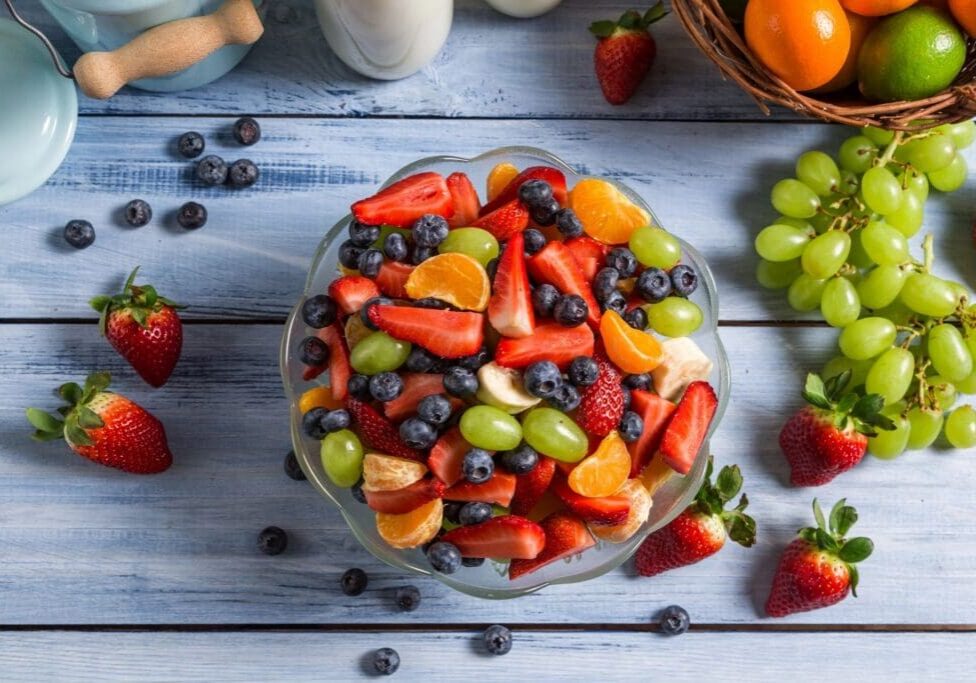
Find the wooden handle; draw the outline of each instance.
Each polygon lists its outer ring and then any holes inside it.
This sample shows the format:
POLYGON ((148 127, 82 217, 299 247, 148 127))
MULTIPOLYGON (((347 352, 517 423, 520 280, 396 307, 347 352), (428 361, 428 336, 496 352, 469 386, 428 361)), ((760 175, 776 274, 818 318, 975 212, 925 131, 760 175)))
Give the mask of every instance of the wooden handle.
POLYGON ((162 24, 144 32, 125 45, 111 52, 88 52, 76 62, 73 71, 80 88, 87 96, 97 99, 107 99, 129 82, 146 78, 163 76, 186 69, 226 45, 254 43, 262 34, 264 29, 252 0, 227 0, 211 15, 182 19, 162 24))

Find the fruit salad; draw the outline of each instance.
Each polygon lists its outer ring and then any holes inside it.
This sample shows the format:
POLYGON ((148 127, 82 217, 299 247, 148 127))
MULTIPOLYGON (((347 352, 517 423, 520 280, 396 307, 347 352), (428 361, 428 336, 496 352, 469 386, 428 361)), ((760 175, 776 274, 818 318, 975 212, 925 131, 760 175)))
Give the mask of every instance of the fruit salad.
POLYGON ((352 205, 347 235, 338 248, 338 271, 325 291, 310 293, 299 309, 307 334, 290 353, 300 359, 309 388, 297 398, 304 438, 317 441, 324 475, 374 513, 377 535, 393 549, 421 549, 432 570, 447 575, 491 560, 506 564, 511 581, 598 545, 626 543, 645 526, 658 489, 673 475, 687 475, 697 460, 718 407, 716 392, 708 382, 714 363, 690 336, 703 324, 703 311, 689 298, 700 285, 700 274, 682 259, 681 243, 610 181, 586 177, 570 187, 562 170, 545 164, 520 168, 501 162, 490 171, 483 199, 466 173, 417 172, 352 205))

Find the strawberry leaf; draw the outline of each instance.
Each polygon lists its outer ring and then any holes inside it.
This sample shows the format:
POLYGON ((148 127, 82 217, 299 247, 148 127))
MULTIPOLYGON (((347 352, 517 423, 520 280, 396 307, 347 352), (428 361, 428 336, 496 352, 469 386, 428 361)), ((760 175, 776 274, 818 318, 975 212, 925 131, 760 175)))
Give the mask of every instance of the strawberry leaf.
POLYGON ((78 424, 85 429, 94 429, 103 427, 104 423, 100 417, 92 410, 86 406, 81 406, 78 411, 78 424))
POLYGON ((853 416, 863 421, 868 422, 884 408, 884 398, 878 394, 867 394, 856 401, 852 406, 850 411, 853 416))
POLYGON ((34 408, 28 408, 26 411, 26 417, 30 424, 40 432, 56 434, 56 437, 60 437, 63 432, 64 423, 45 411, 34 408))
POLYGON ((857 598, 857 586, 859 582, 859 572, 856 567, 856 566, 852 564, 848 564, 847 566, 849 573, 849 578, 852 595, 857 598))
POLYGON ((832 508, 829 517, 829 521, 830 529, 836 533, 838 516, 840 512, 841 508, 843 508, 846 503, 846 499, 840 499, 832 508))
POLYGON ((145 309, 141 308, 131 308, 130 313, 132 317, 141 327, 146 328, 147 326, 147 319, 148 317, 145 309))
POLYGON ((813 510, 818 529, 826 531, 828 527, 827 526, 822 510, 817 500, 815 498, 812 505, 813 506, 813 510))
POLYGON ((851 370, 846 370, 841 373, 830 378, 825 383, 825 390, 828 398, 832 398, 837 396, 846 389, 852 376, 851 370))
POLYGON ((84 389, 83 401, 91 400, 94 396, 103 391, 109 386, 111 378, 110 372, 97 372, 90 375, 86 378, 84 389))
POLYGON ((70 419, 66 422, 65 433, 68 440, 73 446, 89 446, 93 443, 88 435, 78 424, 75 420, 70 419))
POLYGON ((145 306, 150 308, 154 307, 158 299, 158 295, 154 287, 150 285, 145 285, 141 288, 142 292, 142 298, 145 306))
POLYGON ((598 21, 591 24, 589 28, 590 32, 599 38, 609 38, 616 28, 616 23, 612 21, 598 21))
POLYGON ((640 28, 642 24, 642 17, 640 13, 635 10, 627 10, 620 18, 617 23, 620 28, 629 29, 633 29, 640 28))
POLYGON ((857 394, 854 393, 850 393, 841 398, 837 404, 835 410, 846 418, 856 404, 864 400, 858 398, 857 394))
POLYGON ((833 532, 839 537, 843 538, 858 520, 858 515, 855 509, 850 506, 844 505, 838 512, 836 523, 832 522, 833 532))
POLYGON ((88 301, 93 309, 99 312, 104 312, 108 307, 112 301, 112 297, 105 295, 97 295, 88 301))
POLYGON ((825 401, 826 401, 826 389, 823 381, 819 376, 814 373, 808 373, 805 383, 804 389, 804 393, 810 395, 819 397, 825 401))
POLYGON ((126 293, 132 288, 135 278, 141 266, 136 266, 130 274, 127 279, 123 288, 123 292, 126 293))
POLYGON ((32 435, 32 439, 36 441, 43 442, 58 440, 63 438, 63 432, 49 432, 37 430, 32 435))
POLYGON ((840 549, 837 556, 842 560, 850 564, 860 562, 868 558, 872 553, 874 549, 873 541, 865 537, 856 537, 846 542, 840 549))
POLYGON ((740 469, 735 465, 723 467, 716 480, 716 488, 720 496, 723 503, 732 499, 741 489, 743 481, 740 469))
POLYGON ((58 390, 58 395, 67 402, 72 405, 76 405, 81 401, 83 394, 81 387, 76 383, 72 382, 61 385, 58 390))
POLYGON ((740 513, 734 513, 729 519, 727 523, 727 530, 730 538, 743 547, 750 547, 754 545, 756 541, 756 524, 754 519, 747 515, 740 513))
POLYGON ((821 549, 836 553, 839 549, 839 545, 835 539, 825 530, 819 527, 815 532, 816 536, 816 544, 821 549))
POLYGON ((646 28, 648 26, 660 20, 668 14, 664 7, 663 2, 659 2, 647 10, 643 16, 641 21, 641 25, 646 28))

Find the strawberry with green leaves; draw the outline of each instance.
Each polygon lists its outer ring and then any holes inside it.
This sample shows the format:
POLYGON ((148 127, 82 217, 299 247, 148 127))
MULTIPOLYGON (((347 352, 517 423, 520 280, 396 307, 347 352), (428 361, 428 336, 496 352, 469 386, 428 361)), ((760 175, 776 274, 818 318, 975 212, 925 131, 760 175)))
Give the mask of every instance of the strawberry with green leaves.
POLYGON ((126 282, 122 293, 114 296, 98 295, 90 301, 91 306, 101 314, 99 324, 101 332, 115 349, 147 383, 154 387, 159 387, 166 383, 180 357, 183 339, 182 323, 177 312, 182 306, 158 294, 152 285, 134 285, 134 280, 139 268, 132 271, 126 282))
POLYGON ((842 499, 831 510, 828 524, 817 501, 812 502, 817 526, 800 529, 797 538, 788 545, 778 565, 765 609, 769 616, 778 617, 834 605, 852 593, 855 597, 859 574, 855 564, 866 559, 872 554, 874 546, 870 539, 863 537, 846 539, 845 535, 858 519, 857 512, 842 499))
POLYGON ((667 15, 663 3, 659 2, 642 15, 637 10, 627 10, 618 21, 600 21, 592 23, 589 30, 599 39, 594 55, 596 74, 605 98, 610 104, 619 105, 626 103, 634 94, 648 73, 656 56, 656 42, 648 30, 649 26, 667 15))
POLYGON ((90 374, 83 387, 75 383, 68 383, 61 386, 57 392, 68 404, 58 409, 58 417, 33 407, 27 410, 27 419, 36 429, 33 436, 37 441, 48 441, 63 438, 74 452, 100 464, 138 474, 151 474, 165 471, 172 464, 172 455, 169 449, 163 425, 159 420, 129 399, 107 390, 111 378, 107 372, 90 374))

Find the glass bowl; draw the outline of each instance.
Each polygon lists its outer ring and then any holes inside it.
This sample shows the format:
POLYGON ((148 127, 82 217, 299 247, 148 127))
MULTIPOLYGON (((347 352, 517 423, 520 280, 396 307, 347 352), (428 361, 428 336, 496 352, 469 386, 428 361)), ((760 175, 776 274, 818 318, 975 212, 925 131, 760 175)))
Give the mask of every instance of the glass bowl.
MULTIPOLYGON (((349 490, 335 486, 328 478, 321 464, 318 442, 302 433, 298 400, 301 394, 317 382, 302 381, 303 366, 296 353, 299 342, 312 332, 301 320, 300 309, 305 297, 325 292, 338 273, 337 253, 351 217, 347 215, 336 223, 322 239, 315 254, 302 298, 292 310, 286 323, 280 351, 280 361, 285 393, 290 402, 291 431, 295 451, 302 468, 315 488, 338 507, 353 534, 365 548, 382 561, 407 573, 430 576, 459 591, 482 598, 512 598, 531 593, 551 584, 578 582, 598 577, 623 563, 649 534, 669 523, 691 502, 701 484, 707 459, 708 440, 703 446, 690 473, 685 476, 672 476, 655 494, 649 519, 631 539, 618 545, 598 540, 596 546, 577 556, 550 565, 512 581, 507 578, 507 563, 486 562, 479 567, 463 567, 454 574, 446 575, 433 571, 420 549, 402 550, 389 547, 377 533, 373 511, 353 498, 349 490)), ((681 240, 683 262, 693 266, 700 275, 700 285, 691 298, 701 307, 705 321, 692 337, 715 364, 710 380, 718 395, 718 408, 709 432, 709 438, 719 423, 729 400, 730 374, 727 356, 717 332, 718 302, 714 278, 703 258, 693 247, 681 240)), ((446 175, 456 171, 466 172, 476 187, 484 187, 489 169, 504 160, 522 168, 534 165, 548 165, 564 171, 570 188, 582 177, 560 159, 543 150, 527 147, 504 147, 469 159, 450 156, 435 156, 419 160, 394 173, 384 186, 421 171, 434 171, 446 175)), ((647 210, 655 225, 660 225, 647 203, 633 190, 618 182, 611 181, 632 200, 647 210)))

